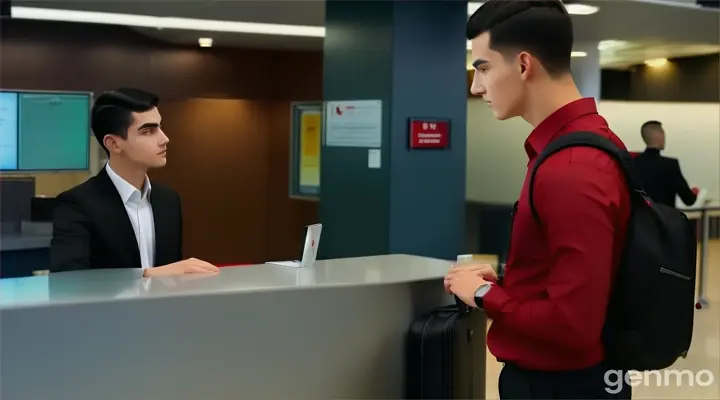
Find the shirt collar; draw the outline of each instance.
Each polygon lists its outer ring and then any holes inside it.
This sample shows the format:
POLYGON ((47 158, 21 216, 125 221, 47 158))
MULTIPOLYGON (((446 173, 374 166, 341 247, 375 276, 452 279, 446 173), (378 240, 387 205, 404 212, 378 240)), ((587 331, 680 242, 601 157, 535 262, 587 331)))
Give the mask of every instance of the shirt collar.
POLYGON ((124 204, 127 203, 135 193, 137 194, 139 200, 143 200, 147 197, 151 190, 151 185, 148 177, 146 175, 142 193, 116 173, 110 166, 108 161, 105 166, 108 175, 118 191, 124 204))
POLYGON ((648 147, 645 151, 645 154, 652 155, 660 155, 660 150, 656 148, 652 148, 648 147))
POLYGON ((590 114, 597 114, 597 106, 593 97, 588 97, 577 100, 567 104, 554 112, 539 124, 531 133, 525 141, 525 149, 528 156, 531 159, 535 158, 570 122, 582 116, 590 114))

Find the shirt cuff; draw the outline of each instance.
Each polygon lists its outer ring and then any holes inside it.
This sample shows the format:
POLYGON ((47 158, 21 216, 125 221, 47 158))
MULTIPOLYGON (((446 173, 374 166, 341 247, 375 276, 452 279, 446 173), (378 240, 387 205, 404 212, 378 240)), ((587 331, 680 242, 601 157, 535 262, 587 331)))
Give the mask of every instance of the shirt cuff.
POLYGON ((510 300, 509 296, 503 288, 497 285, 492 285, 492 287, 483 297, 483 308, 490 317, 500 312, 505 304, 510 300))

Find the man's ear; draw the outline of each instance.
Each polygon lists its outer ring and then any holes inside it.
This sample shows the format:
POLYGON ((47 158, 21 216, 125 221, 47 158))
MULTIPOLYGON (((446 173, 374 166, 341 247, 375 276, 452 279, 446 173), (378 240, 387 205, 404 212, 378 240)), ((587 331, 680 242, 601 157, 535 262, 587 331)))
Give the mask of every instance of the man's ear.
POLYGON ((524 80, 530 74, 533 66, 532 59, 529 53, 525 52, 521 52, 518 56, 519 65, 520 69, 520 72, 524 80))
POLYGON ((105 135, 103 139, 103 143, 106 149, 111 153, 117 153, 121 152, 121 149, 118 143, 120 139, 117 135, 107 134, 109 135, 105 135))

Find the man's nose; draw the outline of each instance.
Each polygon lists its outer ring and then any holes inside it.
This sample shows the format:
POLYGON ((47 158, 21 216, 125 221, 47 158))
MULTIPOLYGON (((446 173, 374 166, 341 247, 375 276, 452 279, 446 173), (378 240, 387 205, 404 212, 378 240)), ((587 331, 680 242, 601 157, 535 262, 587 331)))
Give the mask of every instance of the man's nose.
POLYGON ((483 96, 486 92, 485 88, 484 87, 481 83, 479 83, 477 79, 474 79, 472 84, 471 87, 471 94, 475 96, 483 96))
POLYGON ((167 144, 169 141, 169 139, 165 133, 161 129, 161 144, 167 144))
POLYGON ((481 96, 485 94, 485 89, 484 87, 478 78, 478 73, 476 70, 473 76, 473 80, 470 89, 471 94, 477 96, 481 96))

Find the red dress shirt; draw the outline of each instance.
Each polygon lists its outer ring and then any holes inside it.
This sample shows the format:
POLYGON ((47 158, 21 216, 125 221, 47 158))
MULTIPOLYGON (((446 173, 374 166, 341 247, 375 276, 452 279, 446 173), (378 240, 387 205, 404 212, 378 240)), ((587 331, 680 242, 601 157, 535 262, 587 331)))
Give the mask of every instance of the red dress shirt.
POLYGON ((494 286, 483 298, 483 308, 492 321, 487 340, 490 351, 501 361, 514 363, 523 368, 538 370, 574 370, 596 365, 605 358, 601 337, 613 274, 620 262, 630 210, 630 196, 621 167, 612 157, 594 148, 570 148, 557 153, 542 163, 536 176, 534 202, 543 226, 537 223, 531 212, 528 200, 529 172, 537 156, 552 139, 576 131, 591 131, 608 138, 624 150, 624 144, 609 128, 604 118, 598 115, 594 98, 584 98, 568 104, 555 112, 536 127, 524 144, 529 158, 528 171, 520 196, 514 221, 508 258, 502 286, 494 286))

